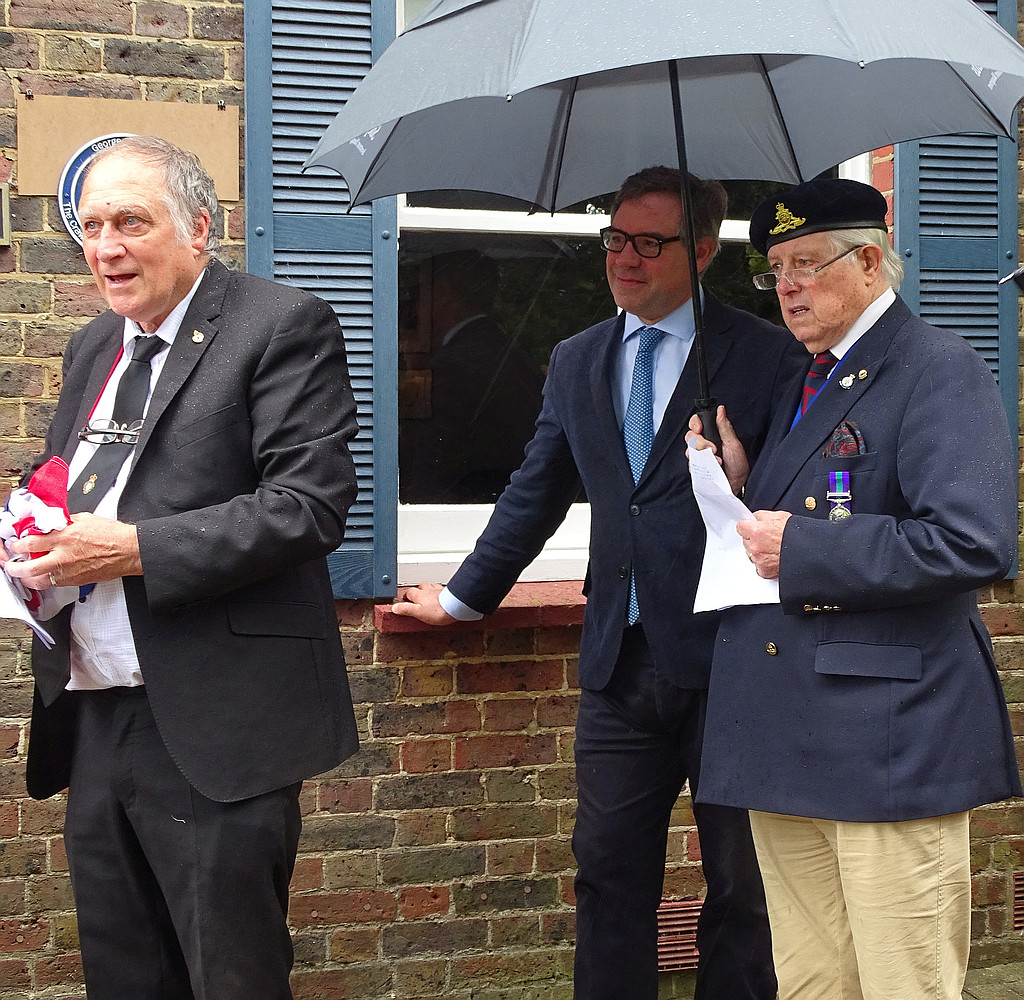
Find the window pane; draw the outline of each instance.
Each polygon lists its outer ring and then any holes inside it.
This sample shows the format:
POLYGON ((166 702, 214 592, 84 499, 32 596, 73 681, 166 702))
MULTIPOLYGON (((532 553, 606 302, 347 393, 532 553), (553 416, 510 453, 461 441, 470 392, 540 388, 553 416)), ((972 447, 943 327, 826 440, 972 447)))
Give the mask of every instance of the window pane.
POLYGON ((399 256, 399 493, 401 503, 493 503, 520 462, 540 408, 543 379, 551 349, 558 342, 615 312, 604 276, 604 252, 597 240, 404 231, 399 256))

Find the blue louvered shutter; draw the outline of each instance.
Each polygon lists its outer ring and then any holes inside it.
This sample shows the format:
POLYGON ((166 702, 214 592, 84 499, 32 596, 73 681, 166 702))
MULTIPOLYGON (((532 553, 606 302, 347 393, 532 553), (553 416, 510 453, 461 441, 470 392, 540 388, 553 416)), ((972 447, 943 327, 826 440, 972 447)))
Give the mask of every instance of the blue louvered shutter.
MULTIPOLYGON (((984 357, 998 381, 1011 430, 1016 438, 1018 417, 1018 291, 1012 282, 999 286, 997 280, 1017 267, 1017 147, 1008 139, 977 136, 951 136, 899 144, 895 156, 896 196, 895 246, 903 255, 907 274, 900 291, 910 307, 929 323, 962 334, 984 357)), ((1016 36, 1017 0, 975 0, 977 4, 1012 34, 1016 36)))
POLYGON ((320 167, 301 175, 300 166, 345 100, 395 33, 395 0, 270 0, 245 5, 246 103, 245 181, 247 266, 250 272, 308 289, 328 301, 336 311, 344 330, 352 383, 358 405, 360 432, 353 447, 360 487, 357 502, 350 511, 344 544, 330 558, 332 582, 337 597, 382 597, 394 594, 397 559, 397 270, 396 210, 393 198, 347 213, 350 194, 338 174, 320 167))

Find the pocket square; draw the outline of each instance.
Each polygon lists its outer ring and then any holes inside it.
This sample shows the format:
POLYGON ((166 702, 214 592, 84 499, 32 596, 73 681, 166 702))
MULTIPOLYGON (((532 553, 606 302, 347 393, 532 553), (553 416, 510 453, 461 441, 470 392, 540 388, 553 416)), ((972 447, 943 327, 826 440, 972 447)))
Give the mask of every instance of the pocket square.
POLYGON ((844 420, 838 424, 832 433, 828 443, 822 453, 822 457, 845 457, 867 453, 863 436, 858 426, 851 421, 844 420))

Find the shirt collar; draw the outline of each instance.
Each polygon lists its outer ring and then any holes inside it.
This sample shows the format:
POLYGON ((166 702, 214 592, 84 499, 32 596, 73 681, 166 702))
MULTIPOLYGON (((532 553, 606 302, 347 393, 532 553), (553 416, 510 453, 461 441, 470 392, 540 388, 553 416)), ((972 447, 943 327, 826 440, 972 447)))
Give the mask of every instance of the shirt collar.
MULTIPOLYGON (((185 314, 206 272, 205 267, 187 294, 173 309, 153 334, 169 344, 173 343, 185 314)), ((135 321, 125 317, 123 340, 123 346, 126 352, 130 341, 138 337, 147 336, 135 321)))
POLYGON ((830 349, 839 362, 851 350, 856 343, 878 320, 882 315, 896 300, 896 294, 891 288, 887 288, 879 297, 872 301, 852 325, 846 334, 836 345, 830 349))
MULTIPOLYGON (((682 305, 653 325, 667 334, 674 336, 687 344, 693 341, 695 328, 692 303, 689 297, 682 305)), ((625 342, 636 333, 638 329, 650 325, 644 323, 639 317, 626 312, 622 341, 625 342)))

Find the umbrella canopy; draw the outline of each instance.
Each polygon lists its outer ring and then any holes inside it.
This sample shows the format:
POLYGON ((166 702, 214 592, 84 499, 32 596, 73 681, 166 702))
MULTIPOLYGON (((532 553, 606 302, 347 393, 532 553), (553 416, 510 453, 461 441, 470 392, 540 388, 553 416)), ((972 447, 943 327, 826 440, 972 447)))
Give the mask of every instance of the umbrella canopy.
POLYGON ((756 0, 641 0, 580 4, 574 0, 441 0, 387 49, 339 113, 305 164, 330 166, 346 178, 354 204, 394 193, 442 189, 476 190, 509 195, 550 212, 615 189, 627 174, 653 163, 677 163, 677 141, 668 65, 676 66, 690 171, 707 177, 800 182, 860 152, 908 139, 965 132, 1011 136, 1013 112, 1024 93, 1024 49, 970 0, 793 0, 785 5, 756 0))

